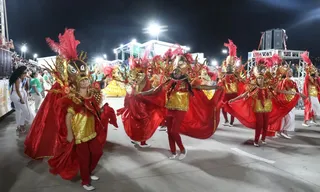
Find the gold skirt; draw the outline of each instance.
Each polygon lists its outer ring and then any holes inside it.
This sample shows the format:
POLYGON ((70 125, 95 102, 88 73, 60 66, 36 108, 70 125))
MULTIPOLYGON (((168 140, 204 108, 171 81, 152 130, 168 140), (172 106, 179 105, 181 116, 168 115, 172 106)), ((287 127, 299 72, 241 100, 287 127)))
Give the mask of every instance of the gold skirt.
POLYGON ((104 90, 103 88, 103 93, 107 95, 105 96, 112 97, 122 97, 126 95, 126 91, 125 87, 121 86, 121 84, 114 80, 112 80, 104 90))

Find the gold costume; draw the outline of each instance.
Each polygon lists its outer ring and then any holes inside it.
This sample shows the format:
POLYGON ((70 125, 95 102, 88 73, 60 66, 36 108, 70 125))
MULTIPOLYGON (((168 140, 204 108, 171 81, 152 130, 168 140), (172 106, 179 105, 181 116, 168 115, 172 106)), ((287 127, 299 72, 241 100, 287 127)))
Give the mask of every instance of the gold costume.
POLYGON ((316 86, 314 85, 309 85, 308 89, 310 97, 311 96, 318 97, 318 91, 316 86))
POLYGON ((186 92, 175 91, 174 93, 173 91, 169 98, 166 99, 166 108, 170 110, 188 111, 189 105, 189 94, 190 93, 186 92))
POLYGON ((126 95, 126 89, 123 87, 120 86, 122 85, 118 82, 114 80, 112 80, 104 90, 103 88, 103 91, 107 96, 112 97, 122 97, 126 95))
POLYGON ((211 100, 213 97, 215 93, 215 91, 213 90, 203 90, 204 94, 206 95, 209 100, 211 100))
POLYGON ((237 93, 238 92, 237 83, 236 82, 230 83, 225 82, 225 90, 226 94, 237 93))
POLYGON ((75 142, 75 144, 80 144, 80 143, 89 141, 96 137, 97 134, 95 130, 95 120, 93 115, 82 113, 76 113, 72 107, 68 108, 68 113, 69 113, 73 114, 72 121, 72 128, 74 136, 75 142))
MULTIPOLYGON (((292 101, 292 99, 296 96, 291 94, 286 94, 285 96, 287 101, 290 101, 288 102, 292 101)), ((297 92, 296 91, 296 89, 294 88, 292 88, 287 91, 297 92)))
POLYGON ((272 103, 271 99, 265 99, 264 102, 264 106, 262 105, 261 100, 257 99, 255 99, 254 112, 258 113, 262 113, 271 112, 272 110, 272 103))

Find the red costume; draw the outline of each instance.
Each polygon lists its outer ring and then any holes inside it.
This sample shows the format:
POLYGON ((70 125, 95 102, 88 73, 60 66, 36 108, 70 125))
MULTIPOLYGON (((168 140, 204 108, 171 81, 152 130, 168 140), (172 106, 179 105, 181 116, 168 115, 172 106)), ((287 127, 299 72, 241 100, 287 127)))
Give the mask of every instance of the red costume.
MULTIPOLYGON (((277 75, 280 79, 277 86, 277 90, 284 91, 290 91, 294 92, 299 93, 298 87, 295 81, 292 80, 287 74, 290 69, 286 66, 279 66, 277 70, 277 75)), ((282 94, 280 93, 278 97, 278 100, 284 105, 286 105, 292 101, 295 97, 294 95, 282 94)), ((278 119, 276 123, 275 121, 272 125, 269 126, 268 130, 272 130, 272 132, 269 132, 269 135, 274 135, 273 132, 274 131, 278 132, 281 130, 282 126, 282 119, 278 119)))
POLYGON ((136 93, 138 93, 150 90, 152 87, 150 82, 147 76, 147 65, 143 66, 141 65, 140 61, 135 61, 131 61, 134 62, 131 66, 130 77, 128 81, 132 84, 132 93, 127 93, 124 102, 124 107, 117 110, 117 114, 121 116, 124 127, 127 134, 133 141, 137 141, 141 142, 141 145, 146 145, 146 141, 151 138, 154 133, 164 118, 164 110, 160 107, 152 103, 148 102, 143 102, 140 98, 135 96, 136 93))
MULTIPOLYGON (((135 95, 127 95, 124 108, 118 111, 122 116, 123 123, 127 133, 131 139, 138 141, 143 141, 149 139, 161 122, 165 119, 168 130, 168 135, 171 151, 175 154, 175 143, 179 146, 181 151, 184 150, 179 133, 183 133, 192 137, 204 139, 211 137, 215 131, 219 123, 220 111, 221 105, 219 105, 223 95, 223 91, 218 90, 213 97, 209 99, 202 90, 192 90, 188 76, 184 75, 181 79, 176 79, 172 76, 167 75, 173 71, 174 65, 168 61, 175 57, 182 59, 183 65, 187 62, 189 64, 192 59, 189 55, 185 55, 177 50, 173 51, 168 51, 164 60, 165 68, 160 69, 159 79, 160 86, 149 91, 148 79, 143 91, 153 93, 150 95, 141 94, 135 95), (193 96, 188 95, 191 93, 193 96)), ((192 67, 181 66, 175 66, 175 68, 180 68, 185 73, 193 73, 187 70, 192 67)), ((179 59, 175 62, 178 63, 179 59)))
MULTIPOLYGON (((43 122, 49 122, 47 118, 51 117, 57 122, 51 125, 57 125, 51 130, 49 125, 44 131, 52 134, 56 142, 53 150, 52 145, 43 146, 42 151, 46 147, 53 157, 48 162, 51 168, 50 172, 54 174, 59 174, 62 178, 70 180, 78 174, 79 170, 82 179, 82 183, 86 189, 90 183, 90 176, 93 170, 96 166, 103 152, 103 147, 106 141, 107 127, 109 122, 116 126, 116 117, 114 111, 107 104, 100 110, 99 106, 101 99, 101 95, 99 85, 95 84, 87 89, 87 93, 88 97, 81 97, 78 92, 80 83, 84 81, 89 82, 90 73, 84 60, 87 56, 84 54, 77 55, 76 47, 80 42, 74 39, 74 30, 70 29, 66 29, 65 33, 59 36, 60 43, 55 43, 52 39, 47 39, 48 44, 61 55, 57 59, 53 70, 61 89, 62 97, 55 100, 55 110, 48 113, 52 115, 45 114, 43 122), (74 139, 70 142, 67 141, 68 132, 67 127, 68 114, 70 117, 70 125, 74 139)), ((40 141, 47 138, 35 138, 40 141)), ((41 113, 38 118, 41 119, 41 113)))
POLYGON ((315 116, 314 112, 312 109, 312 105, 310 100, 310 96, 317 97, 318 97, 320 101, 320 94, 319 96, 320 90, 320 88, 318 80, 315 75, 316 75, 317 69, 313 66, 312 62, 309 58, 308 56, 308 52, 304 52, 301 56, 305 63, 306 62, 307 63, 306 70, 306 74, 304 82, 303 90, 303 94, 307 97, 306 98, 304 101, 304 107, 305 105, 304 112, 304 118, 305 122, 312 120, 315 116))
POLYGON ((24 143, 25 145, 24 153, 33 159, 41 159, 47 157, 52 157, 54 154, 54 150, 57 143, 58 135, 58 128, 59 126, 55 118, 57 114, 56 113, 54 108, 57 106, 57 100, 66 94, 64 94, 59 83, 55 83, 49 92, 46 96, 32 124, 29 132, 24 143))
MULTIPOLYGON (((223 63, 221 72, 225 75, 221 75, 221 79, 220 77, 219 85, 223 87, 225 92, 223 100, 225 102, 227 102, 232 99, 236 98, 236 97, 244 92, 244 85, 239 76, 241 75, 235 75, 237 74, 235 73, 240 74, 241 66, 241 62, 239 58, 237 58, 237 47, 233 42, 233 41, 229 39, 229 43, 225 43, 224 46, 228 47, 229 51, 229 55, 223 63)), ((222 112, 225 120, 225 124, 223 125, 228 125, 232 126, 234 122, 234 116, 231 115, 231 118, 229 123, 227 112, 222 107, 222 112)))
POLYGON ((296 105, 300 96, 296 94, 292 100, 284 105, 279 99, 279 95, 276 89, 270 83, 273 79, 267 83, 270 78, 270 72, 265 69, 265 61, 260 60, 256 59, 257 65, 254 70, 256 78, 248 91, 244 94, 245 98, 237 100, 231 103, 226 103, 225 107, 226 111, 233 115, 244 125, 249 128, 255 129, 255 136, 254 143, 257 147, 261 132, 262 132, 262 141, 265 141, 265 137, 267 136, 267 131, 273 132, 277 132, 279 130, 272 130, 267 128, 274 128, 273 124, 277 122, 281 119, 293 109, 296 105), (257 79, 265 82, 263 87, 257 84, 257 79))

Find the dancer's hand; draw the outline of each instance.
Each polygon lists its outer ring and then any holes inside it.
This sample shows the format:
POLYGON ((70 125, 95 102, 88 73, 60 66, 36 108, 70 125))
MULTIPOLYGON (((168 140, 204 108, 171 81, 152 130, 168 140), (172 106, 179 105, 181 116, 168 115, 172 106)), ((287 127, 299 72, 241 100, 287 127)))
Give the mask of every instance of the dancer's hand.
POLYGON ((72 142, 74 138, 73 134, 69 134, 69 132, 67 136, 67 140, 70 144, 72 142))

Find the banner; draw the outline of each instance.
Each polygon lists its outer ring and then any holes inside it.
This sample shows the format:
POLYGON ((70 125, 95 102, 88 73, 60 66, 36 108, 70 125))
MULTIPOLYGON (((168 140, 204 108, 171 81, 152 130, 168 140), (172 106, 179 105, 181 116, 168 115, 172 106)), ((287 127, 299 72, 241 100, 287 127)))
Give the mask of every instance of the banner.
POLYGON ((0 117, 4 116, 6 114, 13 109, 11 109, 11 104, 9 88, 9 80, 7 79, 2 79, 4 80, 0 80, 0 117))

